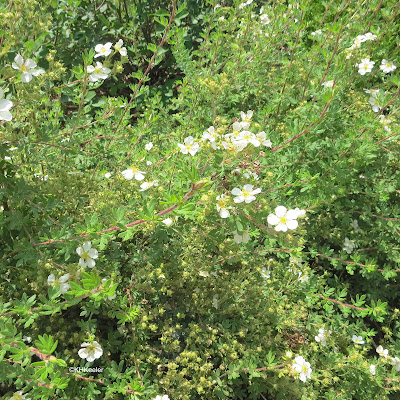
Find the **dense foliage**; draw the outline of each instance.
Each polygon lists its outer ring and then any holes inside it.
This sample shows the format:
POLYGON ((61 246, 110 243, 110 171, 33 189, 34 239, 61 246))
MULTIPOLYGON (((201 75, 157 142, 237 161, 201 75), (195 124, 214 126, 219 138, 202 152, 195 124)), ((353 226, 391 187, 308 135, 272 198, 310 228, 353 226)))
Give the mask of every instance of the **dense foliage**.
POLYGON ((0 399, 158 399, 350 400, 397 399, 400 391, 400 312, 399 307, 400 221, 399 116, 400 73, 399 1, 254 1, 241 2, 139 0, 132 3, 126 0, 16 0, 0 5, 0 359, 0 399))

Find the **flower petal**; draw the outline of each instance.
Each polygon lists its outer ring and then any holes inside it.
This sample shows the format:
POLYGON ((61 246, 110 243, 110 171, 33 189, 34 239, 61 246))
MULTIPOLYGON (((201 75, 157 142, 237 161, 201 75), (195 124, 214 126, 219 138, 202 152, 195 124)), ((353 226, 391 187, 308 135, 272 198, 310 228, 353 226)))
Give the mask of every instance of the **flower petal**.
POLYGON ((280 219, 274 214, 269 214, 267 218, 267 222, 272 225, 277 225, 280 221, 280 219))
POLYGON ((296 229, 298 226, 298 221, 296 220, 288 220, 286 223, 287 228, 291 230, 294 229, 296 229))
POLYGON ((286 214, 287 210, 286 207, 282 206, 278 206, 277 208, 276 206, 275 212, 276 216, 280 218, 283 218, 286 214))

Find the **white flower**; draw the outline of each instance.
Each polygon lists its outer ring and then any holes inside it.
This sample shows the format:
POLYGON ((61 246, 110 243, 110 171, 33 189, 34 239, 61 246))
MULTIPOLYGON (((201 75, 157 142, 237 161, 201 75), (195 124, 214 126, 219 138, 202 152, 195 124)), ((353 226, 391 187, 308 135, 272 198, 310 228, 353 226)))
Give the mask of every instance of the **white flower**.
POLYGON ((146 165, 148 165, 149 166, 153 164, 152 161, 148 161, 150 160, 146 161, 146 165))
POLYGON ((91 268, 95 267, 95 263, 94 259, 98 258, 98 251, 95 249, 91 248, 91 242, 86 242, 81 246, 83 247, 79 247, 75 250, 80 257, 79 264, 82 268, 87 266, 91 268))
POLYGON ((352 337, 352 341, 357 344, 365 344, 365 342, 362 337, 363 336, 359 336, 353 335, 352 337))
POLYGON ((249 233, 249 229, 247 229, 243 231, 242 235, 239 235, 237 231, 235 230, 233 233, 234 237, 234 241, 239 244, 241 243, 245 243, 249 241, 250 239, 249 233))
POLYGON ((210 126, 207 130, 203 132, 202 136, 202 140, 205 141, 207 140, 212 143, 213 142, 219 137, 219 135, 215 130, 214 126, 210 126))
POLYGON ((193 157, 195 155, 200 148, 199 144, 196 142, 192 136, 191 136, 184 138, 184 144, 179 143, 177 144, 182 154, 186 154, 190 153, 193 157))
POLYGON ((131 180, 134 178, 138 181, 142 181, 144 178, 144 174, 147 173, 143 171, 139 171, 138 167, 132 166, 131 167, 121 172, 125 179, 130 180, 131 180))
POLYGON ((372 41, 376 39, 377 37, 377 35, 375 35, 370 32, 366 33, 365 35, 363 35, 365 39, 365 41, 370 41, 368 40, 372 41))
POLYGON ((358 72, 360 75, 364 75, 368 72, 371 72, 372 69, 375 63, 375 62, 372 61, 371 62, 369 58, 365 58, 363 59, 362 59, 360 64, 356 64, 356 65, 359 69, 358 72))
POLYGON ((152 400, 170 400, 168 396, 169 395, 164 395, 160 396, 162 395, 158 395, 152 400))
POLYGON ((292 358, 293 354, 291 351, 287 351, 285 355, 287 356, 285 357, 292 358))
POLYGON ((14 59, 14 63, 13 61, 12 66, 14 69, 22 70, 21 80, 22 82, 27 83, 31 81, 32 80, 32 76, 37 76, 46 72, 42 69, 35 69, 37 65, 36 62, 31 59, 27 59, 25 62, 23 58, 19 53, 14 59))
POLYGON ((364 92, 368 94, 371 94, 372 97, 377 97, 380 91, 380 89, 364 89, 364 92))
POLYGON ((205 271, 201 271, 200 270, 199 275, 203 277, 208 277, 210 276, 209 272, 205 271))
POLYGON ((241 111, 240 114, 243 122, 250 123, 250 121, 253 115, 253 111, 252 110, 248 110, 247 113, 243 113, 245 112, 241 111))
POLYGON ((369 99, 369 103, 372 107, 372 110, 375 112, 379 112, 381 108, 381 105, 378 100, 376 96, 371 96, 369 99))
POLYGON ((28 343, 31 342, 32 338, 30 336, 26 336, 24 335, 22 339, 24 341, 28 343))
POLYGON ((275 214, 269 214, 267 218, 268 223, 272 225, 276 225, 275 228, 276 231, 281 231, 285 232, 289 229, 291 230, 297 228, 298 224, 297 220, 296 220, 298 216, 298 212, 294 210, 288 210, 283 206, 278 206, 275 210, 275 214))
POLYGON ((261 189, 259 188, 253 190, 254 185, 248 184, 244 186, 242 190, 238 189, 240 188, 235 188, 232 190, 232 194, 237 197, 233 198, 235 203, 240 203, 244 201, 247 203, 249 203, 257 199, 255 195, 261 192, 261 189))
POLYGON ((321 35, 322 34, 322 30, 320 29, 317 30, 311 33, 311 36, 321 35))
POLYGON ((1 87, 0 89, 0 120, 10 121, 12 120, 12 116, 9 110, 13 105, 13 103, 9 100, 2 98, 4 97, 4 93, 1 87))
POLYGON ((326 346, 326 333, 331 333, 331 331, 326 331, 325 329, 321 328, 319 329, 319 333, 316 337, 315 335, 315 340, 321 344, 322 346, 326 346))
POLYGON ((381 356, 387 358, 388 354, 388 350, 383 348, 381 345, 376 348, 376 352, 381 356))
POLYGON ((246 2, 242 3, 239 5, 239 9, 242 9, 248 5, 249 5, 251 4, 253 0, 247 0, 246 2))
POLYGON ((247 179, 253 178, 253 179, 258 181, 259 179, 258 175, 255 173, 251 171, 247 171, 249 172, 244 172, 243 175, 244 177, 249 178, 247 179))
POLYGON ((391 123, 392 121, 384 115, 379 115, 380 123, 381 123, 385 126, 391 123))
POLYGON ((260 272, 261 276, 266 279, 269 279, 271 274, 270 270, 265 268, 265 266, 260 272))
POLYGON ((147 143, 145 146, 145 150, 150 151, 153 147, 153 143, 151 142, 147 143))
POLYGON ((95 67, 91 65, 87 66, 87 71, 90 75, 89 77, 90 81, 95 82, 96 82, 100 79, 106 79, 111 71, 109 68, 103 67, 103 63, 97 62, 95 67))
POLYGON ((303 273, 304 272, 299 272, 297 274, 298 276, 298 280, 302 283, 309 281, 309 277, 308 275, 303 273))
POLYGON ((264 14, 260 15, 260 18, 261 24, 266 25, 270 23, 270 20, 267 14, 264 14))
POLYGON ((158 186, 158 180, 153 180, 155 181, 146 181, 139 186, 142 188, 138 191, 144 191, 148 189, 153 186, 158 186))
POLYGON ((83 359, 87 359, 88 362, 92 362, 96 359, 100 358, 102 356, 103 352, 103 351, 100 345, 97 341, 93 341, 92 343, 87 343, 85 342, 81 344, 82 348, 78 351, 78 355, 83 359))
POLYGON ((171 218, 166 218, 168 219, 165 219, 161 222, 163 223, 168 227, 172 225, 173 221, 171 218))
POLYGON ((334 84, 334 81, 332 80, 328 81, 327 81, 323 83, 322 82, 322 86, 324 86, 326 88, 332 88, 334 84))
POLYGON ((392 357, 391 360, 392 365, 394 366, 396 371, 400 371, 400 359, 397 357, 392 357))
POLYGON ((372 364, 370 366, 370 372, 372 375, 376 375, 376 366, 372 364))
POLYGON ((305 359, 301 356, 296 356, 292 367, 296 372, 300 372, 300 374, 299 379, 304 382, 306 382, 307 378, 310 379, 311 377, 312 370, 310 366, 310 363, 305 361, 305 359))
POLYGON ((226 195, 222 194, 222 195, 217 196, 216 201, 217 199, 217 206, 216 204, 217 210, 220 214, 221 218, 227 218, 230 216, 230 212, 228 210, 227 203, 226 195))
POLYGON ((343 250, 345 250, 349 255, 354 249, 355 245, 354 240, 349 240, 346 236, 345 239, 343 250))
POLYGON ((241 131, 240 134, 236 140, 239 141, 245 141, 247 146, 248 143, 250 143, 256 147, 259 147, 261 143, 260 142, 257 138, 255 134, 249 131, 243 130, 245 131, 241 131))
POLYGON ((107 179, 111 177, 111 173, 109 172, 108 172, 104 174, 105 178, 107 178, 107 179))
POLYGON ((47 281, 48 285, 54 287, 58 285, 60 286, 60 289, 61 293, 65 293, 70 289, 70 285, 68 282, 68 280, 70 276, 69 274, 66 274, 62 276, 58 279, 56 279, 54 274, 50 274, 47 281))
POLYGON ((397 68, 393 63, 394 62, 389 61, 385 59, 383 59, 381 63, 380 68, 385 74, 389 73, 393 71, 397 68))
POLYGON ((93 57, 96 58, 102 56, 107 56, 111 54, 111 51, 112 43, 109 42, 105 44, 98 44, 95 46, 95 50, 97 54, 93 57))
POLYGON ((272 144, 270 140, 268 139, 266 139, 266 133, 263 131, 256 134, 256 137, 260 142, 263 146, 272 147, 272 144))
POLYGON ((350 225, 354 230, 355 233, 364 232, 359 228, 358 221, 354 219, 350 224, 350 225))
POLYGON ((123 46, 123 41, 121 38, 114 46, 115 49, 119 52, 121 56, 127 56, 127 49, 125 47, 121 47, 123 46))
POLYGON ((294 210, 297 214, 297 218, 304 218, 306 213, 306 210, 302 209, 299 209, 297 206, 294 210))
POLYGON ((31 400, 31 398, 26 398, 26 394, 23 394, 23 391, 18 391, 13 394, 13 396, 9 399, 12 400, 31 400))

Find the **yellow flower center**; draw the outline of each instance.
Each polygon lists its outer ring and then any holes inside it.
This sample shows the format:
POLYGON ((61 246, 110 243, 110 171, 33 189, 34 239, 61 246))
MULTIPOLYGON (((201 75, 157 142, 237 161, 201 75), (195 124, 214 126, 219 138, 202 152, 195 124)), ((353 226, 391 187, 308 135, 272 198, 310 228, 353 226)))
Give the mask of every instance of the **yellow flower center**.
POLYGON ((306 365, 304 365, 302 366, 302 370, 305 374, 308 370, 308 369, 306 365))
POLYGON ((95 72, 96 73, 100 73, 102 69, 101 67, 95 67, 94 73, 95 72))
POLYGON ((88 346, 87 347, 88 352, 93 352, 97 349, 96 348, 93 344, 91 344, 88 346))
POLYGON ((22 64, 20 68, 23 72, 24 72, 28 71, 28 68, 24 65, 26 64, 22 64))
POLYGON ((81 256, 80 257, 85 260, 89 259, 90 257, 88 254, 88 252, 83 252, 81 256))
POLYGON ((284 223, 288 222, 287 221, 286 217, 282 217, 281 219, 280 217, 280 222, 284 224, 284 223))
POLYGON ((16 400, 22 400, 22 396, 18 394, 14 394, 13 398, 16 400))
POLYGON ((225 206, 225 204, 224 200, 220 199, 219 201, 218 199, 218 205, 222 208, 226 207, 225 206))
POLYGON ((391 67, 391 63, 386 63, 386 67, 391 67))
POLYGON ((246 197, 250 196, 250 193, 245 190, 243 190, 242 193, 243 196, 246 197))
POLYGON ((191 145, 187 145, 185 146, 187 150, 191 150, 192 146, 191 145))

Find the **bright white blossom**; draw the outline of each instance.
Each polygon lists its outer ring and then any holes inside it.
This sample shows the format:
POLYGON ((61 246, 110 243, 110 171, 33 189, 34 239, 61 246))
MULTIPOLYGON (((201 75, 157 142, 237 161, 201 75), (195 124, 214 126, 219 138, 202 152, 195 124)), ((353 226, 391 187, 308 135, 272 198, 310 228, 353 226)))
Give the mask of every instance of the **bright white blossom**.
POLYGON ((70 285, 68 282, 68 280, 70 276, 69 274, 66 274, 57 279, 56 279, 54 274, 50 274, 47 281, 48 285, 54 287, 58 285, 60 286, 60 289, 61 293, 65 293, 70 289, 70 285))
POLYGON ((150 151, 153 147, 153 143, 151 142, 147 143, 145 146, 145 150, 150 151))
POLYGON ((234 201, 236 203, 240 203, 244 201, 245 203, 249 203, 257 199, 255 195, 261 192, 261 189, 259 188, 253 190, 254 185, 248 184, 244 186, 242 190, 238 188, 234 188, 231 193, 235 196, 234 201))
POLYGON ((391 130, 389 126, 388 126, 392 121, 385 115, 379 115, 380 123, 383 124, 385 130, 389 132, 391 132, 391 130))
POLYGON ((334 84, 334 81, 332 80, 328 80, 330 81, 327 81, 323 83, 322 82, 322 86, 324 86, 326 88, 332 88, 334 84))
POLYGON ((25 393, 24 395, 23 392, 24 391, 18 391, 13 394, 13 396, 9 399, 12 400, 31 400, 31 398, 27 398, 25 393))
POLYGON ((158 186, 158 180, 153 180, 155 181, 147 181, 143 182, 140 186, 142 188, 138 191, 144 191, 152 187, 153 186, 158 186))
POLYGON ((391 363, 395 368, 396 371, 400 371, 400 359, 397 357, 391 357, 391 363))
POLYGON ((281 231, 285 232, 289 229, 290 230, 296 229, 298 225, 297 219, 298 217, 298 212, 294 210, 288 210, 283 206, 278 206, 275 210, 275 214, 269 214, 267 218, 268 223, 272 225, 276 225, 275 228, 276 231, 281 231))
POLYGON ((363 41, 372 41, 376 39, 377 37, 377 35, 373 34, 370 32, 367 33, 363 35, 365 40, 363 41))
POLYGON ((263 131, 256 134, 256 138, 259 140, 262 145, 268 147, 272 147, 272 144, 270 140, 268 139, 266 139, 266 133, 263 131))
POLYGON ((246 178, 253 178, 255 180, 259 180, 259 178, 257 174, 251 171, 246 171, 248 172, 244 172, 243 175, 246 178))
POLYGON ((267 270, 265 267, 260 271, 260 273, 263 278, 268 279, 270 278, 271 272, 268 268, 267 270))
POLYGON ((382 347, 381 345, 376 348, 376 352, 381 356, 387 358, 388 356, 389 351, 388 350, 383 348, 383 345, 382 347))
POLYGON ((173 221, 171 218, 167 218, 163 220, 162 223, 163 223, 168 227, 172 225, 173 221))
POLYGON ((103 67, 103 63, 97 62, 95 67, 91 65, 87 66, 87 71, 90 75, 89 76, 90 81, 95 82, 96 82, 100 79, 106 79, 110 73, 111 71, 109 68, 103 67))
POLYGON ((382 107, 382 106, 379 102, 378 98, 375 96, 371 96, 369 99, 369 103, 372 107, 372 110, 375 112, 379 112, 382 107))
POLYGON ((394 66, 394 63, 385 59, 383 59, 381 63, 380 68, 385 74, 389 73, 393 71, 397 68, 395 64, 394 66))
POLYGON ((231 215, 228 209, 231 208, 227 206, 227 196, 223 194, 220 195, 216 197, 217 203, 216 207, 221 217, 222 218, 227 218, 231 215))
POLYGON ((355 233, 359 233, 364 232, 359 228, 358 221, 354 219, 350 224, 350 225, 354 230, 355 233))
POLYGON ((111 54, 111 50, 112 44, 111 42, 107 42, 106 44, 98 44, 95 46, 95 50, 97 54, 93 57, 96 58, 102 56, 107 56, 111 54))
POLYGON ((4 93, 1 87, 0 89, 0 120, 10 121, 12 120, 12 116, 10 112, 9 111, 13 104, 11 101, 3 98, 4 97, 4 93))
POLYGON ((96 359, 100 358, 103 354, 103 350, 100 345, 97 341, 93 341, 92 343, 87 343, 85 342, 81 344, 81 348, 78 352, 79 357, 83 358, 81 359, 85 359, 89 362, 93 362, 96 359))
POLYGON ((162 395, 158 395, 152 400, 170 400, 168 396, 169 395, 164 395, 160 396, 162 395))
POLYGON ((311 33, 311 36, 315 36, 320 35, 322 34, 322 30, 320 29, 317 30, 311 33))
POLYGON ((301 356, 296 356, 294 360, 292 367, 295 371, 300 373, 299 378, 302 382, 306 382, 306 380, 311 378, 312 368, 311 370, 310 363, 305 361, 305 359, 301 356))
POLYGON ((345 239, 343 250, 345 250, 349 255, 354 250, 355 244, 354 240, 349 240, 346 236, 345 239))
POLYGON ((241 243, 245 243, 249 241, 250 239, 249 233, 249 229, 247 229, 243 231, 242 235, 238 235, 240 234, 235 230, 233 233, 234 237, 234 241, 239 244, 241 243))
POLYGON ((22 82, 27 83, 31 81, 32 80, 32 76, 37 76, 46 72, 42 69, 36 69, 37 64, 36 63, 36 62, 31 59, 24 60, 22 56, 19 54, 14 58, 14 62, 12 63, 12 67, 15 69, 22 71, 21 80, 22 82))
POLYGON ((192 136, 190 136, 184 139, 184 144, 178 143, 178 147, 179 147, 182 154, 190 154, 193 156, 199 151, 200 147, 198 143, 196 142, 192 136))
POLYGON ((121 56, 127 56, 127 49, 125 47, 121 47, 123 46, 123 41, 121 38, 116 44, 115 42, 114 48, 119 52, 121 56))
POLYGON ((372 375, 376 375, 376 366, 372 364, 370 366, 370 372, 372 375))
POLYGON ((294 210, 297 214, 297 218, 304 218, 306 213, 306 210, 302 209, 299 209, 297 206, 294 210))
POLYGON ((109 172, 108 172, 104 174, 105 178, 107 178, 107 179, 111 177, 111 173, 109 172))
POLYGON ((131 167, 121 172, 121 173, 126 180, 131 180, 134 178, 138 181, 142 181, 144 178, 144 174, 146 174, 147 173, 143 171, 139 171, 139 169, 135 166, 131 166, 131 167))
POLYGON ((261 24, 266 25, 267 25, 271 22, 267 14, 264 14, 260 15, 260 18, 261 24))
POLYGON ((247 113, 244 113, 242 110, 240 113, 243 123, 244 122, 250 123, 250 121, 253 115, 253 111, 252 110, 248 110, 247 113))
POLYGON ((315 340, 323 346, 326 346, 326 333, 330 334, 331 333, 330 329, 329 332, 322 328, 319 329, 319 333, 316 337, 315 335, 315 340))
POLYGON ((243 9, 245 7, 249 5, 254 1, 252 0, 247 0, 246 2, 242 3, 239 5, 239 9, 243 9))
POLYGON ((91 248, 91 242, 86 242, 81 246, 83 247, 79 247, 75 250, 80 257, 79 264, 82 268, 87 266, 91 268, 95 267, 95 259, 98 258, 98 252, 95 248, 91 248))
POLYGON ((359 336, 353 335, 352 337, 352 341, 357 344, 365 344, 365 342, 362 337, 363 336, 359 336))
POLYGON ((146 165, 148 165, 149 166, 153 164, 152 161, 148 161, 150 160, 146 161, 146 165))
POLYGON ((360 75, 364 75, 367 73, 371 72, 375 62, 372 61, 371 62, 369 58, 365 58, 361 60, 361 63, 355 65, 359 68, 358 72, 360 75))

